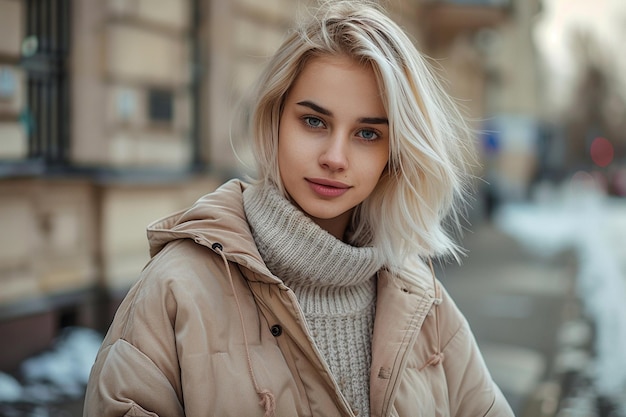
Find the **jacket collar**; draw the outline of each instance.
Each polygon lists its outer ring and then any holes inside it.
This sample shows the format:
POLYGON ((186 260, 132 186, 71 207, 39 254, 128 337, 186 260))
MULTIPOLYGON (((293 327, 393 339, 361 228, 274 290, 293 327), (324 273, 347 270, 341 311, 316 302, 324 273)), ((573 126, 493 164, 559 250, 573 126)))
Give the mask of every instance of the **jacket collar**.
POLYGON ((214 191, 202 197, 190 209, 182 210, 152 223, 148 227, 147 232, 151 258, 160 252, 168 242, 179 239, 191 239, 199 244, 215 250, 217 244, 220 248, 220 255, 225 255, 227 259, 251 270, 269 282, 280 282, 266 267, 255 245, 243 208, 243 192, 248 185, 239 180, 235 179, 229 181, 214 191))
MULTIPOLYGON (((412 350, 414 344, 427 316, 433 307, 441 303, 440 290, 434 277, 434 271, 422 263, 415 263, 412 269, 408 268, 400 274, 382 270, 378 277, 377 306, 374 332, 370 381, 370 394, 371 416, 387 416, 397 394, 398 386, 397 381, 407 365, 407 352, 412 350)), ((439 325, 438 314, 435 310, 436 324, 436 338, 433 342, 433 352, 425 366, 438 364, 443 358, 439 336, 439 325)))

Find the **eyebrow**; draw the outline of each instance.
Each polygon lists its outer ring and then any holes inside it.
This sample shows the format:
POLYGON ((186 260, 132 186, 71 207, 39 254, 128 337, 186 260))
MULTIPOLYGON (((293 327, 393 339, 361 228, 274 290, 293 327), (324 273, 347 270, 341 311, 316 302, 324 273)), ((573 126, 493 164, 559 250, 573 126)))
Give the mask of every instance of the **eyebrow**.
MULTIPOLYGON (((307 107, 321 114, 331 117, 334 115, 331 111, 320 106, 315 103, 308 100, 307 100, 296 103, 296 104, 302 106, 307 107)), ((370 124, 389 124, 388 118, 383 117, 365 117, 357 119, 359 123, 370 124)))

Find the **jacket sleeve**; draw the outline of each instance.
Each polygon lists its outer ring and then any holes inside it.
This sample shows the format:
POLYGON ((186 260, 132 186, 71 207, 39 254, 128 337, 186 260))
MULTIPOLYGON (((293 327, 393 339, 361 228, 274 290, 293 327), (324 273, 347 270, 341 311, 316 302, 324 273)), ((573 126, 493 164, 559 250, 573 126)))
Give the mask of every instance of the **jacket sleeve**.
POLYGON ((444 292, 444 299, 440 306, 442 315, 446 316, 443 320, 455 325, 447 328, 456 329, 449 333, 448 337, 444 336, 442 350, 444 356, 443 365, 448 387, 451 415, 459 417, 514 417, 513 412, 498 386, 494 382, 489 372, 467 321, 447 293, 444 292))
POLYGON ((131 290, 120 306, 105 338, 92 368, 86 392, 83 416, 115 417, 120 416, 184 416, 180 383, 180 377, 173 326, 176 314, 176 302, 165 282, 144 276, 131 290))

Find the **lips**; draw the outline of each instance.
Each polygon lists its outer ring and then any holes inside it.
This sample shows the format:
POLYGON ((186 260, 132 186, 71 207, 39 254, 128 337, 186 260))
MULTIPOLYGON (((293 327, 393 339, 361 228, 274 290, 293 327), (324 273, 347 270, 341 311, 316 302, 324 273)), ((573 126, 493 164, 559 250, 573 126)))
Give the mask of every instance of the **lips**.
POLYGON ((307 182, 313 191, 317 194, 323 197, 337 197, 342 195, 347 192, 350 188, 350 186, 344 183, 320 178, 306 178, 307 182))

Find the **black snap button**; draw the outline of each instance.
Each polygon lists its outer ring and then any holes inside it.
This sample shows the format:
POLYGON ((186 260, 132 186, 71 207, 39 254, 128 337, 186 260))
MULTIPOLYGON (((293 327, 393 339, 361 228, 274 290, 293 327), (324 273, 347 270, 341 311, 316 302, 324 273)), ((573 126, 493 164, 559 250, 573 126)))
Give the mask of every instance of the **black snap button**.
POLYGON ((213 242, 212 248, 213 250, 217 250, 221 251, 223 250, 223 246, 220 243, 216 242, 214 244, 213 242))
POLYGON ((276 337, 280 336, 282 333, 282 327, 279 325, 274 325, 272 326, 271 326, 270 330, 273 336, 276 337))

